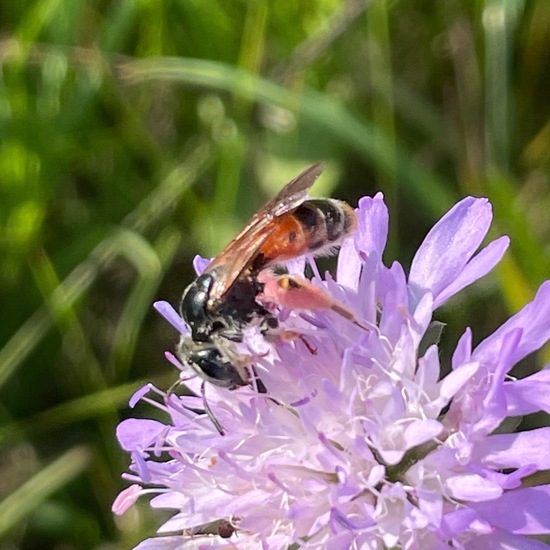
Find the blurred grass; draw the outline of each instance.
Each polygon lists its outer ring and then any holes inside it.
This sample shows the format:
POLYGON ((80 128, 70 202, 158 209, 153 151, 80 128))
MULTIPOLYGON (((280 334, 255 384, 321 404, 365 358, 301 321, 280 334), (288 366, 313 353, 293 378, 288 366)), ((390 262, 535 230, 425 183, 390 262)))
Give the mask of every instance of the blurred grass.
MULTIPOLYGON (((506 233, 512 237, 512 248, 498 270, 440 314, 450 323, 445 337, 450 347, 467 324, 479 340, 532 297, 539 283, 550 276, 549 222, 550 104, 550 4, 545 0, 489 0, 440 2, 315 0, 309 3, 239 2, 24 0, 0 5, 0 288, 2 308, 0 351, 0 548, 128 548, 152 532, 151 512, 139 506, 115 522, 109 509, 128 459, 115 445, 114 430, 129 396, 144 380, 157 379, 166 388, 172 375, 161 353, 174 347, 175 333, 150 311, 153 299, 167 299, 174 304, 192 276, 191 260, 195 253, 214 255, 264 199, 266 182, 284 183, 291 167, 296 172, 317 158, 328 161, 326 182, 339 183, 333 193, 354 203, 359 196, 383 190, 391 211, 391 243, 386 259, 408 262, 429 227, 457 199, 468 194, 490 197, 495 211, 494 235, 506 233)), ((550 358, 543 353, 532 366, 550 358)))

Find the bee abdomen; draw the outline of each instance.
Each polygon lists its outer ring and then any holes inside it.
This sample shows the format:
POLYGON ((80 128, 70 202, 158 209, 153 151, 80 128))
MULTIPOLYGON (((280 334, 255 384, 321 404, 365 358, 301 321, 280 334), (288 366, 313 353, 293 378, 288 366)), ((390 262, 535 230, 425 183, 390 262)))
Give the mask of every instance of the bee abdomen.
POLYGON ((312 199, 304 202, 296 208, 293 214, 301 224, 305 232, 308 236, 308 247, 311 251, 315 251, 324 247, 327 245, 334 246, 340 242, 345 236, 355 229, 356 225, 356 216, 354 211, 347 203, 332 199, 312 199))

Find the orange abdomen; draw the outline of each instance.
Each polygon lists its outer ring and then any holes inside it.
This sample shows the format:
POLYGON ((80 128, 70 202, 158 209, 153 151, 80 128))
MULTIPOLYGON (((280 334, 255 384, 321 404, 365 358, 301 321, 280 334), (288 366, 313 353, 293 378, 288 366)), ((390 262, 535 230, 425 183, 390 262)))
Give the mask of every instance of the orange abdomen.
POLYGON ((331 199, 314 199, 305 201, 292 211, 278 218, 269 235, 260 248, 257 256, 252 266, 252 270, 257 272, 270 264, 287 261, 307 253, 318 255, 322 254, 333 247, 339 245, 343 238, 355 229, 357 224, 355 212, 347 203, 331 199))
POLYGON ((303 255, 309 250, 309 232, 297 218, 291 212, 279 218, 275 226, 267 239, 260 248, 259 253, 262 257, 262 261, 267 264, 277 260, 284 261, 303 255))

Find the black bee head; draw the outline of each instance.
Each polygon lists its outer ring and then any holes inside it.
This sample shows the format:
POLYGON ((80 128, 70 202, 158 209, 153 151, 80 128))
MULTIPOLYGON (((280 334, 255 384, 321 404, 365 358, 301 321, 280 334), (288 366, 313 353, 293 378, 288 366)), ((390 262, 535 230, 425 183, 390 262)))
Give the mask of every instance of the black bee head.
POLYGON ((182 317, 191 329, 193 340, 200 341, 208 341, 212 330, 210 316, 207 308, 210 292, 214 280, 212 274, 203 274, 190 284, 184 292, 180 306, 180 313, 182 317))
POLYGON ((231 389, 248 384, 248 382, 242 379, 235 367, 228 362, 224 360, 219 351, 216 347, 211 346, 191 351, 187 356, 187 361, 195 370, 200 369, 199 374, 212 383, 219 386, 231 389))

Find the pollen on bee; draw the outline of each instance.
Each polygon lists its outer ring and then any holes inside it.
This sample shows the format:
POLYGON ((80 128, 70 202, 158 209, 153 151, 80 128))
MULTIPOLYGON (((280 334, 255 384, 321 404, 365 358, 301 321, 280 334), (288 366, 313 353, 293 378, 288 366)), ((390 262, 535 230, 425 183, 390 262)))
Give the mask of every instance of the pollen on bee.
POLYGON ((282 277, 278 280, 278 284, 281 289, 286 290, 290 287, 288 286, 290 286, 288 277, 282 277))
POLYGON ((300 288, 300 284, 293 278, 289 276, 283 276, 278 279, 278 286, 283 290, 296 289, 300 288))

